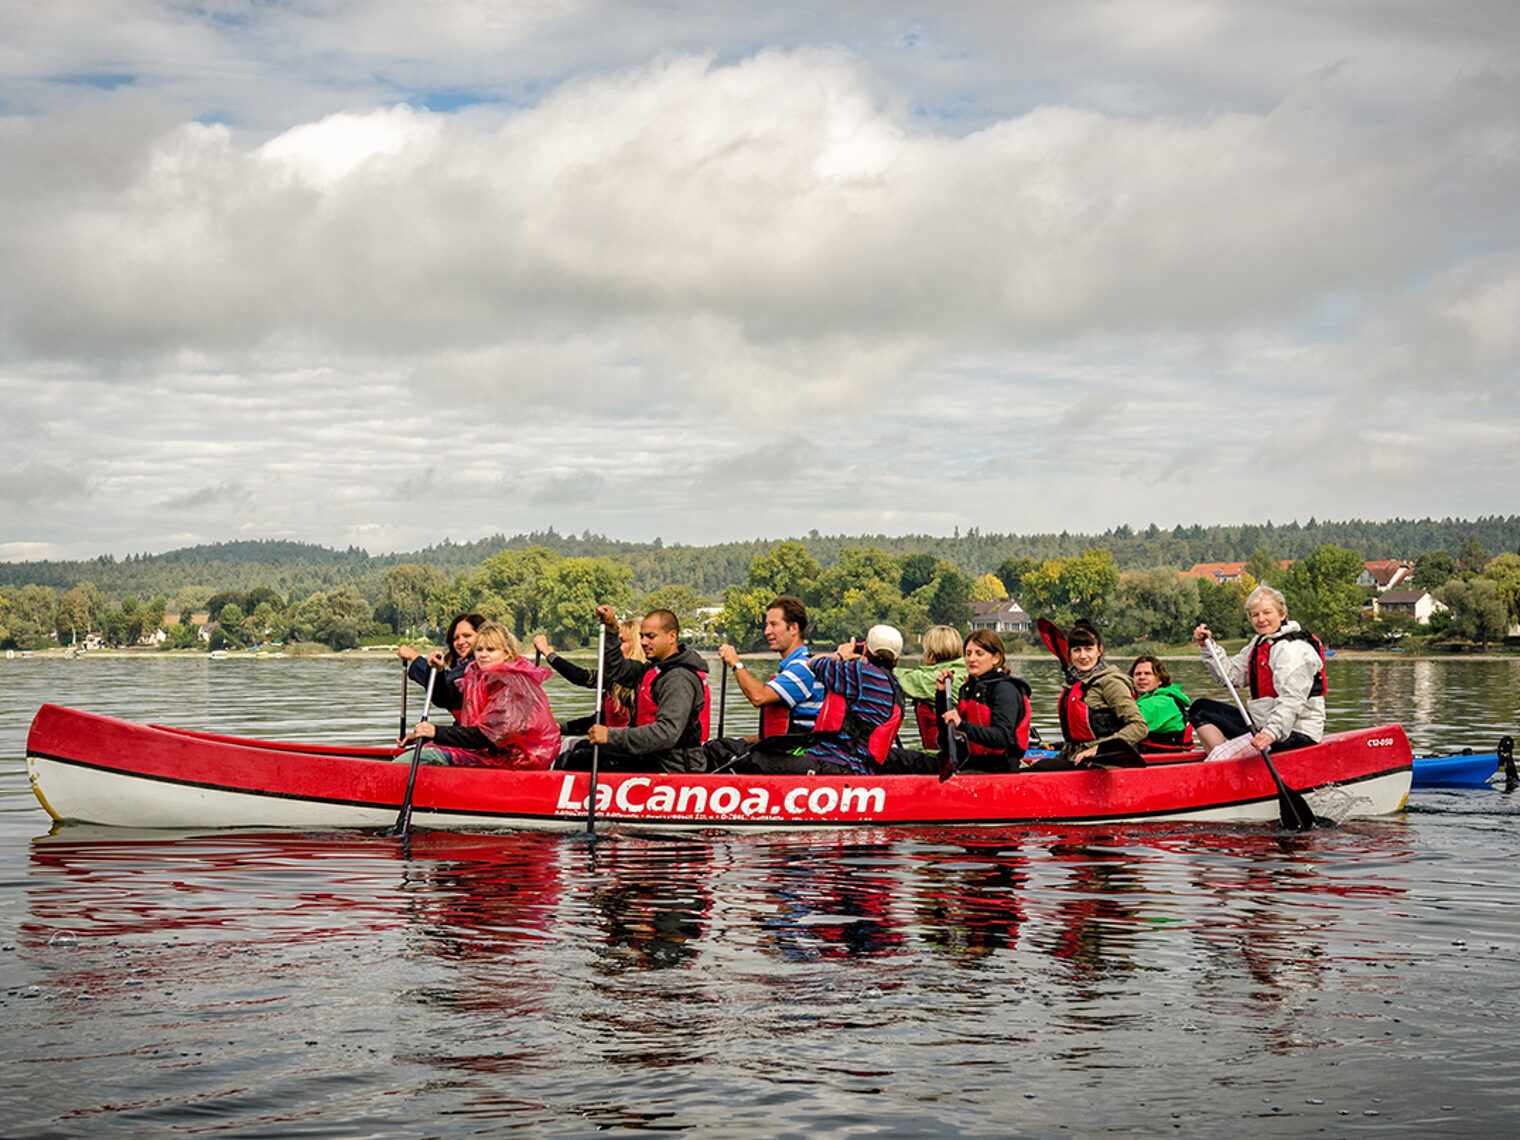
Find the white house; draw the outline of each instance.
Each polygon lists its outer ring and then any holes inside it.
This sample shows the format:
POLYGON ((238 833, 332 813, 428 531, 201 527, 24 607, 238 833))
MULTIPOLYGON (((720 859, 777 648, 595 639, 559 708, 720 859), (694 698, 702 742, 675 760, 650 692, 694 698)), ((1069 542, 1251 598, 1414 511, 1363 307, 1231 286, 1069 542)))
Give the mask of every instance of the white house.
POLYGON ((996 601, 972 602, 971 629, 989 629, 1001 633, 1028 633, 1033 625, 1031 617, 1012 598, 996 601))
POLYGON ((1428 590, 1388 590, 1371 600, 1374 616, 1397 613, 1413 616, 1417 623, 1423 625, 1428 624, 1433 613, 1445 611, 1448 607, 1433 597, 1428 590))

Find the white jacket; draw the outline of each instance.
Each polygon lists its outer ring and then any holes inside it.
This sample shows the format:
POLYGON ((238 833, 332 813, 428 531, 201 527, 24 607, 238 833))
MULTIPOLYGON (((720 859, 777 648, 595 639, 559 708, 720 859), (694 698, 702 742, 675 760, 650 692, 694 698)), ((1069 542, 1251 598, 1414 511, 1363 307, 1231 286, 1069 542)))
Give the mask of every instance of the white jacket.
MULTIPOLYGON (((1313 680, 1324 666, 1312 642, 1301 639, 1282 640, 1285 635, 1300 631, 1299 623, 1288 620, 1271 637, 1264 639, 1258 634, 1238 654, 1226 659, 1228 679, 1247 702, 1249 715, 1255 730, 1267 732, 1276 741, 1282 741, 1294 730, 1317 742, 1323 736, 1326 716, 1324 696, 1310 696, 1313 680), (1249 663, 1253 652, 1261 639, 1271 643, 1268 659, 1277 696, 1249 699, 1249 663)), ((1217 681, 1225 684, 1226 674, 1220 671, 1214 654, 1205 646, 1201 653, 1205 664, 1217 681)))

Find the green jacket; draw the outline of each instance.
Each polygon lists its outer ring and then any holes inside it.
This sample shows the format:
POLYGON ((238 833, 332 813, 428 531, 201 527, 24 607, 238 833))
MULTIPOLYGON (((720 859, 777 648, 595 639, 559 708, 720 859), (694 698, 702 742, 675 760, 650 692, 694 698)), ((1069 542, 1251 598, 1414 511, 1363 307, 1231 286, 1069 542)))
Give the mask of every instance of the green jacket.
POLYGON ((1170 684, 1136 697, 1136 703, 1145 719, 1151 733, 1183 732, 1185 726, 1185 711, 1191 702, 1178 685, 1170 684))
POLYGON ((966 662, 962 656, 949 661, 923 665, 909 669, 896 670, 895 675, 906 696, 923 701, 934 701, 938 676, 947 668, 953 672, 950 691, 952 704, 967 676, 966 662))

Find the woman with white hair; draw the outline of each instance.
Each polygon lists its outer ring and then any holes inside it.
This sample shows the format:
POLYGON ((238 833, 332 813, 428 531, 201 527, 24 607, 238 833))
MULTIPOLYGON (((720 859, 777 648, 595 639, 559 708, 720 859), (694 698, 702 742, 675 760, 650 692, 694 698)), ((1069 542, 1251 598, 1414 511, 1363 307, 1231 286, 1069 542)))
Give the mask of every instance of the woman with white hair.
POLYGON ((1324 648, 1320 640, 1289 619, 1284 594, 1263 583, 1246 598, 1246 610, 1255 635, 1240 653, 1224 660, 1224 670, 1208 643, 1213 638, 1207 625, 1201 623, 1192 634, 1212 675, 1222 684, 1227 679, 1238 688, 1249 686, 1249 725, 1234 705, 1208 698, 1194 700, 1187 716, 1203 746, 1211 750, 1226 740, 1249 733, 1254 749, 1284 751, 1319 742, 1325 727, 1325 685, 1324 648))

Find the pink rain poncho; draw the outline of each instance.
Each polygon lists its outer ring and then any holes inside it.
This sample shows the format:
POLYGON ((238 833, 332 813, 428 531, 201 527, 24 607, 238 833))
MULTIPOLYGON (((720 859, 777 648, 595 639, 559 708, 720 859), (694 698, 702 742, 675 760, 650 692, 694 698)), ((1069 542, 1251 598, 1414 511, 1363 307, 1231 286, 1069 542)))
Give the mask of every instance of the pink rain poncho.
POLYGON ((472 659, 458 684, 464 698, 460 724, 477 728, 493 743, 493 752, 485 753, 448 749, 452 763, 459 766, 504 767, 518 769, 547 769, 558 755, 560 734, 542 683, 553 673, 549 668, 537 667, 521 656, 506 662, 484 667, 472 659))

